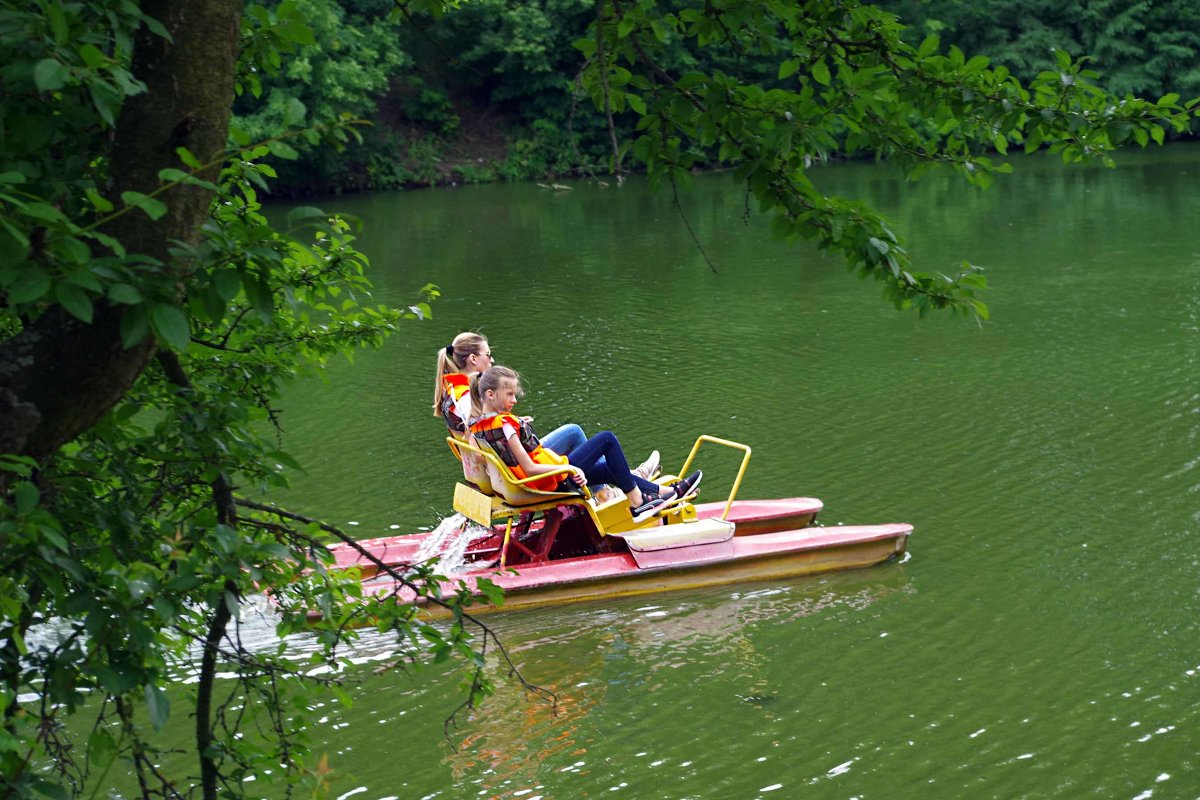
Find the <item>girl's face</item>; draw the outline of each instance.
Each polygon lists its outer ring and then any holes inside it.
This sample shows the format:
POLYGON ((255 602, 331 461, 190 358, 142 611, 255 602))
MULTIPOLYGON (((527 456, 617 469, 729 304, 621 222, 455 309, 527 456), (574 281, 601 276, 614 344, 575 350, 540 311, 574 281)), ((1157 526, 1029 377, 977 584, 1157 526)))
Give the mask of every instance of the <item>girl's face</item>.
POLYGON ((469 372, 481 372, 487 369, 493 365, 494 361, 491 354, 490 345, 485 341, 481 346, 480 352, 473 353, 466 359, 466 367, 469 372))
POLYGON ((510 412, 518 400, 519 387, 516 381, 509 379, 502 381, 498 389, 486 391, 486 397, 489 403, 497 410, 506 413, 510 412))

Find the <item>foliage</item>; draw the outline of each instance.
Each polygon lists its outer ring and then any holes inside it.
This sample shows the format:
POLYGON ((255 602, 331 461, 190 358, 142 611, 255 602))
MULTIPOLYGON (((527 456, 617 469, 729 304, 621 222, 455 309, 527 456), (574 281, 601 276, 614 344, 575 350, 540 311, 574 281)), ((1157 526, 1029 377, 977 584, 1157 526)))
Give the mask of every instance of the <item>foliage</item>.
POLYGON ((340 531, 262 502, 298 465, 279 445, 275 404, 283 384, 359 347, 376 347, 405 320, 428 316, 436 288, 426 285, 407 309, 372 304, 365 257, 354 249, 354 225, 312 207, 293 210, 283 231, 269 226, 259 200, 276 170, 262 159, 295 157, 294 143, 337 145, 353 133, 331 106, 331 121, 304 124, 309 109, 296 95, 262 112, 259 143, 237 130, 227 144, 225 122, 237 82, 253 97, 257 76, 281 64, 280 54, 314 40, 299 14, 331 19, 303 2, 248 9, 239 62, 216 52, 204 30, 237 30, 241 4, 184 0, 160 6, 161 21, 122 0, 93 3, 6 5, 0 12, 0 146, 0 653, 0 778, 6 798, 107 792, 120 772, 131 772, 141 797, 183 797, 197 773, 200 797, 243 796, 246 776, 272 770, 286 787, 321 794, 328 787, 328 766, 305 738, 316 691, 340 692, 343 647, 356 636, 349 626, 366 620, 395 633, 402 660, 464 658, 468 704, 489 691, 483 668, 489 640, 472 634, 466 596, 430 597, 440 582, 430 569, 392 570, 404 596, 367 602, 354 575, 331 571, 325 542, 340 531), (283 647, 252 653, 241 644, 238 618, 248 598, 270 589, 282 636, 305 627, 323 646, 310 663, 292 661, 283 647), (193 762, 182 775, 165 771, 154 733, 170 720, 193 720, 193 762), (452 623, 434 627, 416 620, 411 602, 423 598, 452 608, 452 623), (221 672, 235 689, 216 694, 221 672), (308 628, 307 611, 323 614, 308 628))
POLYGON ((1021 80, 1030 80, 1042 71, 1055 69, 1055 49, 1090 55, 1106 89, 1119 96, 1129 94, 1157 97, 1174 90, 1188 96, 1200 95, 1200 7, 1188 0, 1103 0, 1052 2, 1045 0, 981 0, 967 4, 953 0, 889 0, 879 5, 899 16, 911 29, 907 36, 913 44, 932 33, 966 52, 984 54, 1010 68, 1021 80))
MULTIPOLYGON (((346 9, 337 4, 312 0, 286 0, 273 7, 253 6, 248 9, 244 24, 250 31, 293 31, 302 38, 297 42, 280 41, 260 34, 255 40, 268 39, 268 57, 260 60, 264 65, 262 72, 250 71, 235 108, 235 125, 252 141, 274 138, 294 125, 294 108, 304 108, 312 119, 371 118, 376 112, 378 99, 387 92, 393 77, 411 68, 413 59, 399 47, 399 23, 395 18, 370 7, 346 9)), ((302 142, 296 145, 300 162, 289 159, 275 162, 280 185, 290 191, 321 191, 329 187, 354 187, 355 160, 344 153, 302 142)))
POLYGON ((1181 105, 1177 94, 1164 95, 1158 102, 1114 98, 1094 85, 1097 74, 1062 50, 1055 52, 1055 68, 1038 73, 1027 85, 983 55, 968 58, 957 46, 944 52, 933 35, 914 46, 902 40, 903 27, 894 16, 852 0, 825 0, 801 4, 729 0, 672 11, 651 0, 634 3, 607 0, 591 34, 575 44, 590 60, 584 79, 597 108, 616 114, 628 109, 640 117, 631 153, 647 167, 652 185, 687 186, 691 170, 713 149, 772 219, 775 235, 789 240, 808 238, 843 255, 854 270, 883 282, 885 297, 900 308, 947 308, 986 318, 987 308, 977 295, 987 285, 979 269, 970 265, 954 276, 915 270, 900 238, 880 215, 859 203, 822 194, 808 175, 811 166, 835 154, 870 155, 900 163, 912 179, 937 166, 950 167, 973 185, 985 186, 1010 166, 994 159, 1015 145, 1030 153, 1044 146, 1069 161, 1110 160, 1107 152, 1127 141, 1162 143, 1166 129, 1185 130, 1197 100, 1181 105), (660 57, 684 47, 698 54, 717 42, 739 52, 770 56, 778 64, 777 83, 767 87, 717 68, 672 73, 660 57))
POLYGON ((564 38, 576 31, 582 31, 594 15, 594 3, 589 0, 476 0, 445 16, 429 27, 424 51, 438 50, 453 54, 452 59, 441 58, 441 74, 431 73, 430 77, 461 91, 473 92, 478 101, 490 106, 510 105, 524 121, 531 122, 550 111, 551 105, 564 100, 569 82, 581 64, 577 54, 563 46, 564 38))
MULTIPOLYGON (((512 180, 581 174, 629 163, 627 149, 614 153, 612 138, 623 144, 635 138, 639 114, 632 108, 605 109, 579 101, 577 78, 586 58, 563 43, 588 36, 588 27, 610 4, 579 0, 475 0, 443 15, 428 15, 401 3, 400 48, 412 64, 388 70, 388 91, 376 97, 378 129, 366 133, 364 148, 335 154, 327 149, 303 153, 301 169, 283 170, 281 186, 287 191, 335 191, 345 188, 384 188, 452 181, 464 162, 485 164, 468 170, 512 180)), ((1132 0, 1052 4, 1039 0, 989 0, 971 4, 950 0, 885 0, 883 9, 896 12, 908 27, 898 35, 915 49, 931 33, 963 52, 984 54, 1025 83, 1058 68, 1054 50, 1091 55, 1106 90, 1119 97, 1131 92, 1154 98, 1176 90, 1190 96, 1200 93, 1200 74, 1195 67, 1200 31, 1193 6, 1180 0, 1154 4, 1132 0)), ((779 69, 799 32, 784 25, 759 25, 707 37, 702 47, 685 36, 668 35, 655 43, 654 61, 669 75, 722 73, 767 90, 789 86, 779 69)), ((340 0, 341 26, 357 30, 388 5, 384 0, 340 0)), ((664 0, 646 13, 679 16, 695 5, 685 0, 664 0)), ((864 151, 842 146, 852 131, 832 123, 830 155, 864 151)), ((718 165, 718 148, 695 147, 696 167, 718 165)), ((708 7, 712 20, 737 15, 719 2, 708 7)), ((318 72, 322 60, 337 57, 318 48, 307 56, 318 72)), ((314 81, 309 90, 320 94, 322 86, 314 81)), ((642 5, 625 3, 620 8, 637 9, 642 5)), ((316 97, 304 101, 315 108, 316 97)))

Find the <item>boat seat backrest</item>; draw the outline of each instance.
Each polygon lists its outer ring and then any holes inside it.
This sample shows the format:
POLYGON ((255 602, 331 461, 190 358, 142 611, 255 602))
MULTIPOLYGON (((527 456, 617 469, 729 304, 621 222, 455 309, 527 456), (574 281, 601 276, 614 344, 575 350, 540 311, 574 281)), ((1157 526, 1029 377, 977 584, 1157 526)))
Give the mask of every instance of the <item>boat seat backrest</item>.
MULTIPOLYGON (((467 458, 473 455, 483 461, 486 477, 486 489, 481 489, 484 493, 499 496, 510 506, 521 506, 547 502, 554 499, 579 500, 582 494, 572 491, 544 491, 531 489, 521 484, 508 467, 493 453, 488 450, 477 448, 464 441, 458 441, 450 446, 463 461, 465 473, 467 458)), ((591 494, 584 490, 582 495, 585 499, 591 494)))
POLYGON ((480 455, 460 446, 464 441, 453 435, 447 439, 451 450, 461 463, 464 477, 469 483, 484 493, 490 495, 500 495, 501 493, 494 488, 494 482, 487 463, 480 455))

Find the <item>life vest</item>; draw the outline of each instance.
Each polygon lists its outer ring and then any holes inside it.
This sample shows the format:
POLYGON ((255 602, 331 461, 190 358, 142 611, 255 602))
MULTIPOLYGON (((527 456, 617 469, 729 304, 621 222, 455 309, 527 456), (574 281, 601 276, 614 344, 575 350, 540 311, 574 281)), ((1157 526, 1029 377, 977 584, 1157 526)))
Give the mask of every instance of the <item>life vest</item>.
MULTIPOLYGON (((519 464, 509 445, 504 432, 505 423, 518 431, 518 437, 521 445, 535 463, 541 464, 564 465, 568 463, 568 458, 543 447, 529 423, 512 414, 504 413, 488 413, 470 420, 470 430, 475 437, 489 446, 518 479, 527 478, 526 474, 519 464)), ((552 491, 557 488, 560 478, 550 476, 533 482, 528 486, 539 491, 552 491)))
POLYGON ((459 413, 465 402, 468 412, 470 407, 470 378, 464 373, 449 373, 442 376, 442 383, 444 394, 441 404, 441 413, 448 427, 453 433, 462 434, 466 433, 467 427, 459 413))

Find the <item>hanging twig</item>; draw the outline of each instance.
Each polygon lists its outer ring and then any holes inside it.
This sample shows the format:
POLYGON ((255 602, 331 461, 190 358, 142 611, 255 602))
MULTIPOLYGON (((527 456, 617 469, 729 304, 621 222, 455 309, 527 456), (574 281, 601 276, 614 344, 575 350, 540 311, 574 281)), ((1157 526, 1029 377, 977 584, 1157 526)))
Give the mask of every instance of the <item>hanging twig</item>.
MULTIPOLYGON (((392 565, 386 563, 358 543, 354 538, 332 525, 273 505, 260 503, 239 497, 234 502, 239 506, 271 514, 281 518, 316 526, 320 529, 331 534, 351 548, 362 558, 403 586, 410 588, 429 603, 450 611, 454 617, 456 626, 468 621, 479 629, 483 637, 482 653, 486 653, 488 640, 493 642, 500 657, 508 668, 510 677, 515 677, 523 689, 551 703, 553 712, 557 712, 557 696, 554 692, 529 682, 524 677, 501 641, 492 629, 478 618, 463 610, 459 603, 450 603, 435 595, 422 590, 411 578, 412 573, 403 574, 392 565)), ((447 721, 447 731, 461 711, 473 708, 479 691, 484 685, 483 677, 484 661, 482 658, 472 674, 471 690, 468 699, 451 713, 447 721)))
POLYGON ((612 111, 610 92, 608 80, 608 66, 604 40, 604 3, 600 1, 597 5, 596 29, 597 55, 599 65, 598 72, 602 92, 604 109, 612 151, 612 172, 616 177, 619 185, 624 181, 621 166, 621 156, 616 133, 615 123, 612 111))

